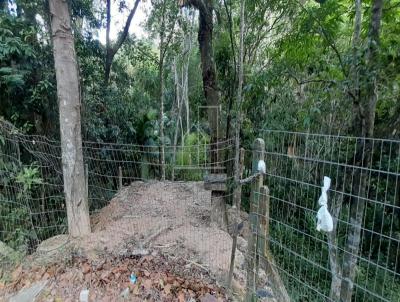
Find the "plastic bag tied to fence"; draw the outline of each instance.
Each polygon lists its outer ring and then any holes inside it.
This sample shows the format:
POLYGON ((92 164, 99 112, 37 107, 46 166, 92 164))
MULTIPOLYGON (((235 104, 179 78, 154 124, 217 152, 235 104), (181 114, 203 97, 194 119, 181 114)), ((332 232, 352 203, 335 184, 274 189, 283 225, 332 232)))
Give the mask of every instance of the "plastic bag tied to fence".
POLYGON ((259 173, 266 174, 266 165, 264 161, 265 160, 259 160, 258 162, 257 169, 259 173))
POLYGON ((322 188, 321 189, 321 195, 318 201, 319 206, 320 204, 320 209, 318 210, 317 217, 317 231, 321 231, 330 232, 333 230, 333 220, 331 215, 328 210, 328 202, 327 191, 329 190, 331 183, 331 179, 328 177, 324 176, 324 183, 322 188))

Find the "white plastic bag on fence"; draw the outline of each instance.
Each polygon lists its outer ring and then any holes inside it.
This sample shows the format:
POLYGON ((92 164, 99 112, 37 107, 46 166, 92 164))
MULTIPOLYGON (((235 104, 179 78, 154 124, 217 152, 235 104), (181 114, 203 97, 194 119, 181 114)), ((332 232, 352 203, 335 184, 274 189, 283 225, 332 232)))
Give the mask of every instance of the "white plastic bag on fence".
POLYGON ((257 169, 259 173, 266 174, 266 165, 264 161, 265 160, 259 160, 257 169))
POLYGON ((321 231, 330 232, 333 230, 333 220, 331 215, 328 210, 328 202, 327 191, 329 190, 331 183, 331 179, 328 177, 324 176, 324 183, 322 188, 321 189, 321 195, 318 201, 320 208, 317 214, 317 231, 321 231))

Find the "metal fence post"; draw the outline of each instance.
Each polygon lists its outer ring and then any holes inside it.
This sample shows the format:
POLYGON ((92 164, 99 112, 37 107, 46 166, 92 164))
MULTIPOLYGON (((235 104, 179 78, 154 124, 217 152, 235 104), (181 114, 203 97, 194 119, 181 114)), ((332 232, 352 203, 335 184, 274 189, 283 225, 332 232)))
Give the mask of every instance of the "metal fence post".
MULTIPOLYGON (((258 212, 260 192, 261 187, 263 183, 263 176, 264 175, 260 174, 256 181, 252 183, 251 187, 250 204, 249 220, 250 224, 250 232, 248 240, 247 267, 247 284, 246 301, 250 302, 254 300, 254 296, 256 291, 257 275, 258 267, 257 243, 258 221, 258 212)), ((265 148, 265 143, 263 139, 258 138, 253 142, 252 165, 252 174, 258 173, 258 163, 260 160, 264 160, 265 148)))

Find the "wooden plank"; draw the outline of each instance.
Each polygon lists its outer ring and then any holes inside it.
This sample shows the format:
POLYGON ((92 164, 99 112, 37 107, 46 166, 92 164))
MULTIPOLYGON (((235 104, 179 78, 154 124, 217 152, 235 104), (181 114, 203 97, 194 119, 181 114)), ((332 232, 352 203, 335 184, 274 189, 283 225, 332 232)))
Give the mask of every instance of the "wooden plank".
POLYGON ((207 190, 223 192, 226 192, 227 188, 226 184, 227 178, 227 174, 209 174, 204 176, 204 188, 207 190))

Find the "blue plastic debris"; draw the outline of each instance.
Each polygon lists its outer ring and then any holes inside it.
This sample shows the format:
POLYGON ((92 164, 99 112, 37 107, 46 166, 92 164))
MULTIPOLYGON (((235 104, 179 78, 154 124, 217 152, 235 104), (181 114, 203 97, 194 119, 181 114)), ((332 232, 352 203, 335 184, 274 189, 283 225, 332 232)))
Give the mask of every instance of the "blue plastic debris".
POLYGON ((133 274, 131 274, 129 279, 132 284, 135 284, 137 280, 137 279, 136 275, 132 273, 133 274))
POLYGON ((258 289, 256 292, 257 297, 260 298, 272 298, 273 296, 273 294, 269 291, 265 289, 258 289))

